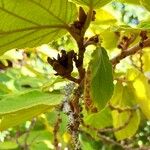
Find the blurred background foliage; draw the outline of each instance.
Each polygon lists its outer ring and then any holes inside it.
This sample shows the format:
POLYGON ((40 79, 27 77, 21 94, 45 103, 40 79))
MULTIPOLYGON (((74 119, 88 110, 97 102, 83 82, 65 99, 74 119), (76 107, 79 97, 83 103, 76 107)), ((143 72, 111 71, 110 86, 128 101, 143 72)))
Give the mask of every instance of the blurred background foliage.
MULTIPOLYGON (((52 68, 47 62, 47 56, 53 57, 57 57, 57 53, 63 49, 68 50, 68 51, 72 49, 77 50, 75 43, 71 36, 67 34, 61 38, 50 43, 50 44, 35 48, 19 49, 15 49, 7 52, 0 57, 0 61, 2 66, 0 73, 0 100, 8 95, 20 92, 36 89, 40 89, 46 92, 51 91, 57 91, 64 92, 64 88, 68 83, 68 81, 58 76, 52 75, 55 73, 52 68)), ((116 55, 119 51, 117 47, 118 42, 121 37, 125 35, 134 34, 136 38, 135 42, 139 40, 140 37, 138 35, 141 28, 145 28, 150 29, 150 25, 146 23, 150 20, 150 13, 145 9, 139 5, 135 5, 136 1, 133 0, 132 4, 120 2, 113 2, 100 9, 97 10, 96 17, 96 21, 92 23, 90 29, 86 32, 87 37, 92 36, 90 35, 98 34, 100 37, 102 45, 107 49, 110 57, 111 58, 116 55), (121 35, 117 36, 119 32, 121 35)), ((31 121, 27 121, 20 125, 15 127, 10 127, 10 128, 0 132, 0 150, 18 150, 23 149, 26 145, 30 145, 30 150, 45 150, 54 149, 53 140, 53 133, 54 125, 56 121, 58 111, 53 109, 48 112, 37 117, 32 119, 31 121)), ((122 141, 128 143, 132 140, 134 147, 140 147, 144 145, 150 146, 150 121, 146 121, 146 120, 143 114, 141 121, 137 134, 133 137, 122 141)), ((114 145, 104 144, 100 141, 94 140, 94 138, 83 131, 80 135, 80 139, 83 150, 121 150, 121 148, 114 145)), ((70 144, 70 136, 66 129, 68 119, 66 115, 61 114, 62 120, 61 127, 59 130, 58 138, 60 142, 58 146, 63 147, 64 150, 71 149, 70 144)), ((139 56, 138 53, 131 58, 124 59, 116 68, 115 78, 121 75, 123 76, 128 69, 136 67, 138 68, 139 63, 137 60, 139 56)), ((142 58, 144 63, 143 69, 146 76, 150 79, 150 65, 146 62, 150 62, 150 49, 147 48, 143 50, 142 58)), ((85 67, 87 67, 91 54, 92 49, 96 48, 93 46, 89 46, 85 54, 85 67)), ((77 74, 77 70, 74 70, 73 75, 76 76, 77 74)), ((110 134, 109 136, 115 139, 114 135, 110 134)))

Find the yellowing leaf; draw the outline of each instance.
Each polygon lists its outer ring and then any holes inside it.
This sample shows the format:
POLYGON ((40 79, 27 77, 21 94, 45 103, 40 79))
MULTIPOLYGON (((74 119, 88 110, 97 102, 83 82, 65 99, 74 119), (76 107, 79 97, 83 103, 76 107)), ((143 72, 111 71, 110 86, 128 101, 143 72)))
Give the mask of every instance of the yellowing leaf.
POLYGON ((71 139, 71 135, 69 133, 65 132, 63 135, 63 138, 65 143, 69 143, 71 139))
POLYGON ((132 85, 134 89, 134 93, 136 98, 135 99, 137 103, 137 105, 138 103, 140 107, 145 116, 149 119, 150 119, 150 84, 149 86, 147 78, 142 74, 142 73, 137 70, 132 70, 134 69, 130 70, 129 69, 128 74, 127 76, 129 80, 132 79, 132 85))
MULTIPOLYGON (((125 126, 122 129, 116 132, 115 131, 115 135, 118 141, 119 140, 126 139, 126 138, 131 137, 135 134, 138 128, 140 121, 140 115, 138 110, 130 114, 132 112, 128 111, 123 112, 119 113, 117 110, 113 110, 115 111, 112 111, 113 124, 114 128, 118 128, 122 126, 125 126), (130 116, 130 115, 132 115, 131 119, 130 116)), ((115 86, 115 88, 113 96, 111 100, 111 105, 112 105, 121 109, 130 108, 134 107, 136 103, 135 98, 132 87, 131 87, 129 83, 129 85, 123 86, 122 83, 117 83, 115 86)))
POLYGON ((110 25, 115 25, 117 21, 115 17, 109 12, 103 9, 98 9, 96 12, 96 20, 91 24, 91 28, 92 32, 100 35, 102 42, 102 46, 106 48, 107 50, 111 50, 116 47, 117 43, 119 38, 118 37, 114 32, 109 29, 110 25))
POLYGON ((128 3, 138 5, 140 4, 140 0, 119 0, 124 3, 128 3))
POLYGON ((133 86, 135 89, 136 94, 138 98, 143 99, 145 98, 147 93, 146 94, 146 89, 144 83, 139 79, 135 79, 137 80, 133 82, 133 86))
POLYGON ((119 38, 114 32, 107 30, 103 30, 105 31, 100 32, 100 36, 102 37, 102 46, 106 48, 108 50, 112 50, 117 47, 117 45, 119 38))
POLYGON ((124 126, 124 128, 122 130, 115 132, 115 137, 116 135, 117 140, 121 140, 132 137, 136 132, 139 126, 140 120, 140 115, 139 111, 137 111, 133 112, 131 119, 128 118, 130 117, 130 113, 132 112, 126 112, 118 113, 118 111, 112 111, 113 123, 114 128, 119 128, 120 126, 124 126), (125 127, 124 125, 127 121, 128 123, 128 119, 129 121, 129 122, 125 127))
MULTIPOLYGON (((150 67, 149 63, 146 62, 150 62, 150 48, 146 48, 145 50, 144 48, 144 52, 142 57, 143 63, 144 64, 143 68, 145 72, 148 71, 150 71, 150 67)), ((150 24, 149 23, 149 25, 150 25, 150 24)))
POLYGON ((110 24, 108 25, 112 24, 111 25, 116 23, 117 21, 115 17, 115 15, 114 17, 111 13, 104 9, 100 9, 96 10, 96 19, 94 23, 94 24, 101 25, 107 25, 110 24))

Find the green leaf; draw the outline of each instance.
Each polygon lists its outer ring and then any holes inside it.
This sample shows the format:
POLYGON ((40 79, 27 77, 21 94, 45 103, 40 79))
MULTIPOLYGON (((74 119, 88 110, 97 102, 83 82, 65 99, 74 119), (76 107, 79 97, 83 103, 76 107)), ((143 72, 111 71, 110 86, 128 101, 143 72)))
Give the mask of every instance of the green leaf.
POLYGON ((29 90, 31 91, 22 92, 12 95, 10 95, 0 100, 0 130, 4 130, 8 128, 19 124, 27 120, 29 120, 38 115, 42 113, 47 111, 47 110, 52 108, 60 103, 62 98, 62 94, 56 92, 48 93, 44 93, 38 90, 29 90))
POLYGON ((71 0, 74 2, 81 5, 84 5, 95 8, 99 8, 103 6, 112 1, 113 0, 71 0))
POLYGON ((96 128, 100 128, 98 129, 108 127, 112 125, 112 118, 110 109, 106 108, 101 111, 100 112, 88 115, 85 119, 84 122, 89 125, 96 128))
POLYGON ((91 71, 92 75, 91 76, 91 95, 92 99, 97 106, 101 109, 103 109, 107 103, 108 101, 111 97, 113 93, 114 86, 113 83, 112 66, 109 60, 109 58, 105 49, 100 47, 99 47, 92 53, 93 57, 90 63, 91 71))
MULTIPOLYGON (((32 132, 31 130, 28 138, 27 143, 29 146, 31 143, 30 149, 33 150, 42 150, 40 149, 44 150, 48 150, 52 149, 53 148, 53 144, 51 142, 53 139, 52 135, 53 136, 49 131, 45 130, 35 130, 35 131, 33 130, 32 132), (51 148, 50 147, 51 145, 51 148)), ((22 144, 24 143, 25 135, 21 135, 23 136, 19 137, 18 141, 20 141, 18 142, 22 144)))
POLYGON ((150 30, 150 21, 149 23, 150 20, 150 19, 146 21, 140 22, 140 23, 137 27, 137 28, 145 30, 150 30))
MULTIPOLYGON (((66 131, 66 127, 68 124, 68 120, 69 122, 68 117, 68 116, 63 113, 60 114, 60 115, 62 119, 62 122, 60 124, 59 133, 62 137, 63 135, 66 131)), ((58 113, 57 111, 53 111, 48 113, 47 112, 46 117, 49 123, 49 125, 53 127, 55 125, 56 121, 56 120, 58 113)))
MULTIPOLYGON (((105 108, 98 112, 99 113, 87 114, 88 115, 84 117, 84 122, 85 124, 90 126, 94 128, 101 129, 112 126, 113 124, 111 113, 111 110, 107 107, 105 107, 105 108)), ((97 137, 97 132, 94 130, 89 129, 91 128, 84 128, 84 125, 83 127, 83 131, 88 132, 93 138, 98 140, 97 137)))
MULTIPOLYGON (((115 137, 116 135, 117 140, 120 140, 128 138, 133 136, 136 132, 139 126, 140 120, 140 114, 138 110, 132 113, 132 117, 130 119, 129 117, 131 112, 129 111, 127 111, 119 113, 118 111, 114 110, 113 112, 112 110, 113 124, 114 128, 118 128, 122 126, 124 126, 123 129, 119 130, 120 131, 115 132, 115 137), (124 124, 128 123, 127 124, 127 125, 124 124)), ((136 104, 134 93, 132 87, 128 85, 125 85, 125 86, 120 83, 117 83, 115 87, 114 94, 111 100, 111 104, 116 107, 123 109, 131 107, 131 108, 135 106, 136 104)))
POLYGON ((6 94, 11 92, 7 87, 5 84, 0 83, 0 96, 2 94, 6 94))
POLYGON ((75 5, 67 0, 33 0, 6 0, 0 2, 0 18, 1 22, 0 27, 0 38, 1 36, 0 45, 0 54, 2 54, 8 50, 14 48, 36 47, 42 44, 47 43, 61 36, 67 31, 63 30, 68 27, 68 24, 72 22, 76 17, 76 9, 75 5))
POLYGON ((123 3, 127 3, 131 4, 140 5, 140 0, 118 0, 123 3))
POLYGON ((17 143, 14 141, 15 142, 7 141, 5 142, 0 142, 0 150, 16 150, 18 147, 17 143))
POLYGON ((80 136, 80 139, 82 150, 98 150, 103 149, 101 148, 103 144, 99 141, 94 140, 94 138, 92 138, 83 132, 80 136))
POLYGON ((20 90, 24 88, 32 88, 30 87, 34 88, 37 88, 41 86, 44 82, 47 82, 46 78, 45 80, 38 77, 32 77, 26 76, 22 76, 22 77, 14 81, 16 82, 14 83, 16 87, 20 90))

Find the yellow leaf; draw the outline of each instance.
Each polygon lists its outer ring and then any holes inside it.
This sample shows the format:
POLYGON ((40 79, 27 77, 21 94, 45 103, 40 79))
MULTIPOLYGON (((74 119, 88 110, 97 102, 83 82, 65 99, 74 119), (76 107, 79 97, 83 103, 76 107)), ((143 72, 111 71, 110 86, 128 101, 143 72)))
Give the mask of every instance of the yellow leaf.
POLYGON ((133 111, 133 115, 131 119, 129 118, 130 114, 130 112, 126 112, 118 113, 118 111, 114 111, 112 112, 113 122, 113 126, 116 128, 120 128, 118 127, 124 126, 123 129, 119 130, 120 131, 115 132, 115 137, 116 135, 117 140, 120 140, 131 137, 135 134, 138 128, 140 121, 140 114, 138 110, 134 112, 133 111), (129 121, 130 122, 126 125, 124 124, 129 121))
POLYGON ((137 105, 138 103, 140 107, 145 116, 149 119, 150 119, 150 85, 148 84, 148 80, 142 73, 135 69, 131 69, 133 70, 129 70, 127 74, 127 78, 131 81, 132 81, 132 85, 134 89, 134 93, 136 98, 135 99, 137 103, 137 105))
POLYGON ((63 135, 63 138, 65 143, 69 143, 69 142, 71 139, 71 135, 69 133, 65 132, 63 135))

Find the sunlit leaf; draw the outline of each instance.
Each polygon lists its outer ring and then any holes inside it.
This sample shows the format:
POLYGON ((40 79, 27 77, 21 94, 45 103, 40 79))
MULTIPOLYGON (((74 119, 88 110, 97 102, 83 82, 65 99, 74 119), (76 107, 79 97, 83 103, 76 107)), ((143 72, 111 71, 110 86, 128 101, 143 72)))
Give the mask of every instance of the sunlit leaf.
POLYGON ((113 79, 112 70, 112 66, 109 60, 109 58, 105 49, 100 47, 98 47, 93 53, 91 62, 90 63, 91 70, 92 74, 91 81, 91 96, 93 101, 100 109, 104 108, 108 101, 111 97, 113 93, 113 79))
POLYGON ((36 0, 6 0, 0 2, 0 18, 1 22, 0 27, 0 54, 2 54, 8 50, 14 48, 36 47, 42 44, 47 43, 65 34, 66 30, 65 30, 69 23, 70 23, 75 19, 76 15, 76 9, 75 5, 67 0, 40 0, 42 1, 36 0))
POLYGON ((112 111, 113 123, 114 128, 120 128, 118 127, 123 126, 125 127, 122 127, 124 128, 119 131, 115 132, 115 137, 116 135, 117 140, 121 140, 132 137, 134 135, 135 135, 136 132, 139 126, 140 120, 140 115, 139 111, 137 111, 133 112, 131 119, 129 118, 130 116, 130 112, 124 112, 120 113, 117 111, 112 111), (129 123, 127 125, 124 126, 128 120, 129 120, 129 123))
MULTIPOLYGON (((40 149, 44 150, 48 150, 53 149, 54 146, 53 145, 51 141, 52 139, 52 134, 50 133, 46 130, 37 130, 35 131, 31 131, 28 138, 28 142, 27 140, 28 144, 29 144, 33 142, 33 143, 30 147, 31 150, 42 150, 40 149)), ((18 140, 20 143, 24 143, 25 135, 24 133, 18 140)))
POLYGON ((120 2, 132 4, 139 5, 140 4, 140 0, 119 0, 120 2))
POLYGON ((96 25, 99 26, 106 26, 107 27, 111 25, 114 25, 117 21, 115 17, 116 16, 112 16, 114 15, 112 14, 106 10, 101 8, 102 9, 97 9, 96 12, 96 18, 92 25, 93 26, 95 27, 96 25))
POLYGON ((0 150, 9 150, 7 149, 11 150, 14 150, 18 148, 18 146, 16 142, 14 141, 6 141, 4 142, 0 142, 0 150))
POLYGON ((132 85, 134 89, 134 93, 136 97, 136 98, 137 105, 138 103, 140 107, 145 116, 149 119, 150 119, 150 112, 149 114, 150 110, 150 84, 148 83, 148 79, 140 72, 139 71, 134 69, 135 70, 131 69, 133 70, 129 70, 128 73, 128 80, 132 81, 132 85))
POLYGON ((112 1, 113 0, 72 0, 72 1, 77 3, 81 5, 84 5, 95 8, 101 7, 112 1))
POLYGON ((150 10, 150 1, 148 0, 140 0, 140 2, 149 12, 150 10))
MULTIPOLYGON (((125 139, 129 137, 132 137, 136 132, 138 128, 140 121, 140 115, 138 110, 135 111, 131 113, 130 111, 120 112, 117 111, 119 110, 114 110, 113 112, 112 110, 113 124, 114 128, 118 128, 122 126, 125 126, 122 129, 116 132, 115 133, 116 138, 119 140, 125 139), (131 115, 133 116, 130 116, 131 115)), ((111 100, 111 104, 116 107, 118 107, 122 109, 128 108, 132 108, 134 107, 136 103, 134 93, 132 88, 128 85, 124 86, 120 83, 117 83, 115 86, 114 94, 111 100)))
POLYGON ((115 32, 110 30, 109 28, 111 25, 115 25, 117 22, 116 18, 109 12, 103 9, 97 9, 96 14, 96 19, 91 25, 91 27, 90 27, 93 33, 100 35, 100 36, 102 40, 102 46, 106 48, 107 50, 111 50, 116 47, 118 41, 118 37, 119 38, 115 32))
POLYGON ((147 49, 144 49, 143 56, 142 55, 143 64, 143 68, 145 72, 148 71, 150 71, 150 67, 149 63, 146 62, 150 62, 150 49, 149 48, 145 48, 147 49))
POLYGON ((100 33, 100 34, 102 38, 102 46, 103 46, 108 50, 112 50, 117 47, 117 44, 119 43, 117 43, 119 39, 120 38, 116 35, 117 34, 108 30, 105 30, 100 33))

